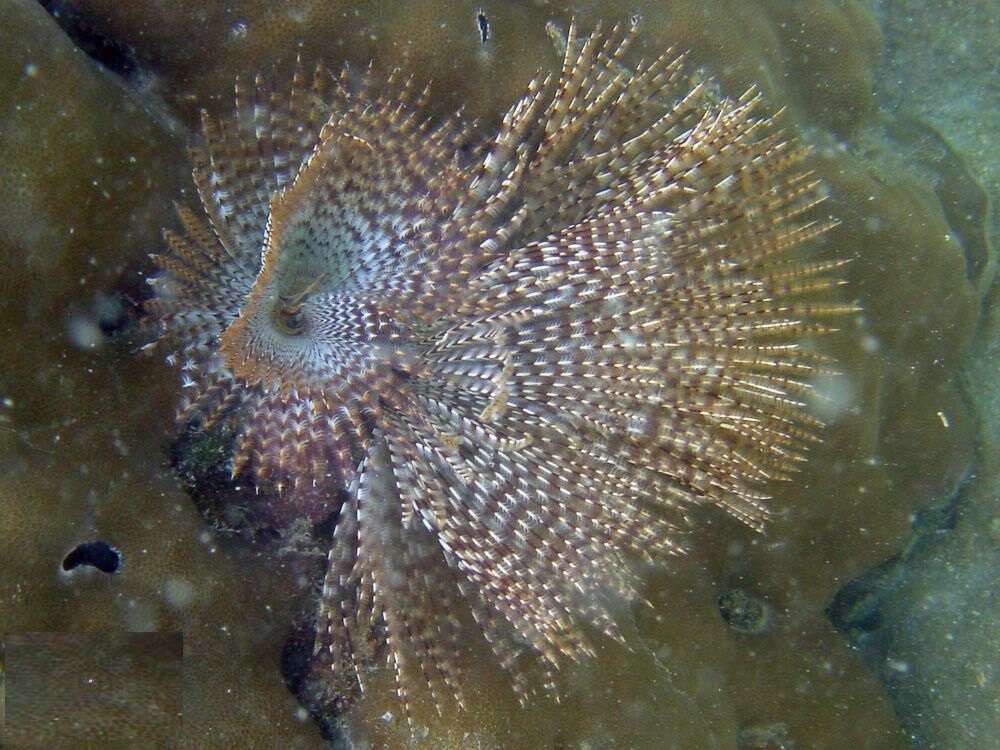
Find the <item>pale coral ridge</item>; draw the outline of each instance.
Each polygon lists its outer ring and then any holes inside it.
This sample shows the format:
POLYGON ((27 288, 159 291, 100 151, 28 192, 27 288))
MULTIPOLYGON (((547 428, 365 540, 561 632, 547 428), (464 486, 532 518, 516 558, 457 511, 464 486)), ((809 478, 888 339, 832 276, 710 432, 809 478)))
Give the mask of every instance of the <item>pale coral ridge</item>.
POLYGON ((404 707, 414 682, 427 682, 436 703, 462 698, 456 666, 462 633, 455 605, 464 600, 520 696, 531 690, 525 656, 540 657, 550 689, 558 666, 593 652, 588 629, 620 640, 613 602, 638 598, 630 559, 658 560, 680 551, 687 510, 697 504, 715 505, 756 528, 766 517, 764 483, 792 475, 821 424, 806 409, 812 378, 825 361, 800 343, 827 328, 819 320, 854 308, 827 300, 839 262, 793 260, 787 253, 833 225, 815 215, 822 191, 800 164, 806 152, 755 112, 758 95, 724 100, 689 82, 681 60, 669 52, 649 63, 625 64, 635 25, 581 38, 570 27, 561 71, 535 79, 489 139, 459 117, 434 123, 421 114, 427 93, 408 81, 298 70, 290 94, 274 93, 262 80, 237 86, 237 116, 221 123, 206 116, 193 170, 205 216, 180 208, 183 233, 169 232, 151 310, 183 378, 181 421, 204 429, 224 419, 238 434, 231 470, 276 490, 273 502, 315 520, 337 516, 322 598, 317 650, 333 669, 357 669, 373 643, 385 646, 404 707))

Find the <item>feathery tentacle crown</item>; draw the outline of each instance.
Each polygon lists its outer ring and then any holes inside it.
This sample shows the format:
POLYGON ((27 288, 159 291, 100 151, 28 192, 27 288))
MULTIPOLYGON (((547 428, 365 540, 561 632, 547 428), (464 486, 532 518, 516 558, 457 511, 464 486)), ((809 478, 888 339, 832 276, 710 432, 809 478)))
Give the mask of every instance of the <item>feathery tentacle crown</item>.
POLYGON ((204 116, 204 144, 195 150, 194 176, 204 213, 178 208, 184 233, 168 232, 152 309, 185 385, 180 420, 203 428, 225 419, 237 433, 231 471, 277 489, 275 504, 297 499, 308 519, 337 518, 322 598, 318 650, 336 668, 357 666, 363 643, 383 644, 405 705, 412 680, 427 681, 436 698, 460 697, 454 655, 460 638, 451 608, 463 598, 520 695, 529 690, 524 657, 539 656, 549 676, 561 665, 591 652, 588 629, 620 639, 608 602, 636 596, 629 558, 654 559, 677 552, 686 507, 711 504, 758 528, 765 517, 763 483, 794 472, 819 425, 802 403, 821 358, 799 347, 802 337, 825 329, 816 319, 849 309, 817 300, 814 293, 834 285, 836 262, 798 263, 786 253, 832 226, 805 216, 820 200, 818 182, 797 167, 805 151, 754 112, 760 97, 753 90, 737 100, 713 98, 701 84, 686 91, 681 59, 671 54, 629 68, 623 58, 636 33, 633 25, 581 38, 569 28, 560 71, 536 78, 504 117, 497 133, 481 143, 459 117, 435 123, 422 114, 426 93, 394 75, 382 85, 298 69, 289 95, 237 83, 237 117, 225 122, 204 116))

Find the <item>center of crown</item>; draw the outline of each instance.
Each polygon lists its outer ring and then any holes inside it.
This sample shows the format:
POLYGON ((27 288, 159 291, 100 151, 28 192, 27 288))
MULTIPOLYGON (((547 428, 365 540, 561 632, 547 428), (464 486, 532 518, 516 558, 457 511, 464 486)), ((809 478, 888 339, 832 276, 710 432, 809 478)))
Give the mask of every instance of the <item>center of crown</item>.
POLYGON ((277 332, 283 335, 293 337, 302 335, 306 330, 306 321, 300 305, 291 306, 280 302, 272 308, 271 318, 272 324, 277 332))
POLYGON ((307 322, 303 309, 306 300, 322 286, 330 274, 324 272, 316 275, 311 281, 297 284, 292 288, 298 287, 296 291, 280 294, 271 310, 271 321, 276 331, 282 335, 294 337, 299 336, 306 332, 307 322))

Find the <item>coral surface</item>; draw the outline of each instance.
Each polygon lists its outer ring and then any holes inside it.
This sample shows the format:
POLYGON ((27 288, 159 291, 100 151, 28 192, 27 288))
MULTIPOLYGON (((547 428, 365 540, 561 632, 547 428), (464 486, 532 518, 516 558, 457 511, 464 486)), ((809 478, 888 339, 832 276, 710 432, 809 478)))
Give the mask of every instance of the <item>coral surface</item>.
POLYGON ((32 633, 6 637, 2 645, 6 720, 0 726, 0 740, 7 748, 70 747, 81 741, 105 748, 149 747, 168 748, 177 746, 182 720, 182 640, 179 633, 32 633))

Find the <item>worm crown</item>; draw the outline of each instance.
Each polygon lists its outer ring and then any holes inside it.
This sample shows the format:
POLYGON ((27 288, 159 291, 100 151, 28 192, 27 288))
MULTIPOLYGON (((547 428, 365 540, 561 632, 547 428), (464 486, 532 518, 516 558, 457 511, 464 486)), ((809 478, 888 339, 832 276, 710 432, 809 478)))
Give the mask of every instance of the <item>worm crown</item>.
POLYGON ((706 503, 759 528, 766 516, 764 484, 792 476, 821 425, 805 409, 811 379, 826 363, 801 342, 828 329, 822 320, 854 308, 830 301, 839 261, 795 261, 788 252, 834 225, 818 216, 819 182, 799 166, 807 152, 756 112, 761 100, 754 90, 735 100, 713 97, 703 84, 689 86, 681 59, 671 53, 635 66, 625 62, 635 25, 582 37, 570 26, 559 71, 534 79, 491 137, 479 136, 458 117, 434 122, 424 115, 426 93, 398 75, 351 85, 346 74, 297 71, 289 92, 238 82, 236 116, 220 122, 206 115, 193 169, 202 209, 178 209, 183 232, 169 232, 150 312, 184 377, 180 422, 204 429, 223 419, 237 435, 231 469, 277 490, 270 502, 312 520, 336 518, 320 607, 317 658, 335 670, 358 670, 371 644, 385 647, 407 712, 414 681, 428 684, 435 703, 463 699, 456 666, 462 638, 454 611, 464 601, 521 698, 533 688, 525 665, 540 661, 548 689, 560 664, 591 654, 596 633, 620 640, 613 600, 637 598, 633 558, 657 560, 681 551, 686 509, 706 503))

